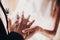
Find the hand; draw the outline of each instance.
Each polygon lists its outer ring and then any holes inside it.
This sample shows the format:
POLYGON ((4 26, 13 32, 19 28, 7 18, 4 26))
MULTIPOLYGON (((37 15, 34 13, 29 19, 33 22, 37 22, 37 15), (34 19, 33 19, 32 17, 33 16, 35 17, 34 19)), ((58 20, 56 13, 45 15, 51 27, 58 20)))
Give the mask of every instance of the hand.
POLYGON ((23 30, 27 28, 30 28, 32 24, 33 24, 35 20, 34 19, 31 23, 29 20, 30 16, 30 14, 27 19, 25 18, 24 17, 24 13, 22 16, 20 25, 22 29, 23 30), (30 22, 29 24, 27 23, 30 22))
POLYGON ((9 25, 11 33, 13 31, 18 33, 22 35, 25 35, 25 33, 21 32, 25 29, 30 28, 32 24, 33 24, 35 20, 34 19, 31 23, 29 20, 30 16, 29 15, 27 19, 23 17, 25 16, 24 15, 23 13, 21 20, 21 22, 19 22, 20 17, 18 16, 20 15, 17 15, 17 19, 15 23, 12 25, 11 24, 11 20, 9 23, 10 27, 9 25), (29 24, 27 23, 30 22, 29 24), (11 29, 12 29, 12 30, 11 31, 11 29))
POLYGON ((30 28, 23 30, 25 34, 26 33, 31 32, 35 31, 35 32, 39 31, 39 32, 43 31, 43 28, 39 26, 35 26, 37 27, 30 28))
POLYGON ((19 26, 18 30, 22 35, 26 33, 23 33, 23 29, 24 30, 31 27, 31 26, 34 22, 35 21, 34 19, 31 23, 29 20, 30 16, 30 14, 27 19, 25 18, 24 17, 24 12, 23 12, 20 25, 19 26), (29 24, 27 23, 30 22, 29 24))
POLYGON ((17 19, 15 23, 12 25, 12 21, 9 17, 8 20, 8 28, 9 32, 15 31, 16 33, 19 23, 19 17, 20 19, 19 15, 17 15, 17 19))

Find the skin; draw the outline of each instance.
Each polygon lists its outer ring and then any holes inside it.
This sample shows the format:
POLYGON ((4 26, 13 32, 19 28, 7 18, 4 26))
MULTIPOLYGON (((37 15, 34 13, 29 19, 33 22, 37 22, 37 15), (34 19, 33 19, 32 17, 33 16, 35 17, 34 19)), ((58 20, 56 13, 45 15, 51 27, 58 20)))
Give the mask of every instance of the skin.
POLYGON ((58 15, 55 16, 56 19, 54 28, 51 32, 51 30, 47 30, 42 28, 39 26, 33 27, 35 28, 30 28, 32 24, 33 24, 35 20, 34 19, 31 23, 29 20, 30 16, 29 15, 27 19, 25 18, 24 17, 24 12, 21 13, 23 13, 22 16, 20 24, 19 22, 20 16, 19 18, 18 16, 16 21, 12 26, 11 24, 11 20, 9 21, 8 22, 11 28, 10 27, 11 33, 13 31, 18 33, 22 35, 24 35, 22 36, 26 39, 30 38, 38 31, 45 35, 46 36, 52 38, 55 36, 58 28, 59 20, 59 12, 58 14, 59 10, 59 6, 57 4, 55 7, 54 13, 58 15), (29 21, 30 23, 27 25, 27 24, 29 21), (11 30, 12 29, 14 30, 11 30), (24 31, 24 32, 23 33, 23 31, 24 31))
POLYGON ((46 29, 41 28, 39 26, 36 26, 35 28, 30 29, 26 30, 26 32, 29 32, 30 33, 29 36, 33 35, 37 31, 41 32, 43 34, 46 36, 52 38, 55 36, 58 28, 58 25, 59 25, 59 16, 60 16, 60 14, 59 14, 59 6, 57 5, 55 6, 55 9, 54 12, 56 15, 55 15, 56 21, 55 21, 55 26, 54 26, 54 29, 51 31, 51 30, 46 30, 46 29), (33 30, 33 31, 30 31, 30 30, 33 30), (29 31, 28 30, 29 30, 29 31), (31 32, 31 33, 30 32, 31 32))
MULTIPOLYGON (((24 18, 24 14, 22 14, 21 22, 19 22, 20 17, 18 16, 20 15, 17 15, 17 19, 15 23, 12 25, 11 19, 8 20, 8 30, 11 32, 16 32, 20 34, 25 38, 27 34, 28 33, 24 33, 23 30, 30 28, 32 24, 33 24, 35 20, 34 20, 28 24, 27 24, 29 21, 30 16, 27 17, 29 18, 24 18)), ((22 11, 22 13, 23 13, 23 12, 22 11)))
MULTIPOLYGON (((56 4, 54 12, 55 14, 56 22, 55 23, 54 30, 50 31, 52 30, 47 30, 42 28, 39 26, 33 27, 35 28, 30 28, 32 24, 33 24, 35 20, 34 19, 31 23, 29 20, 30 16, 29 15, 27 19, 25 18, 24 17, 24 11, 22 12, 23 14, 22 15, 21 22, 19 24, 19 19, 20 19, 19 15, 17 15, 17 19, 15 23, 12 25, 11 19, 8 19, 8 28, 9 32, 16 32, 20 34, 26 39, 31 38, 34 34, 35 33, 38 31, 45 35, 46 36, 50 37, 51 38, 55 36, 57 31, 59 22, 59 18, 60 14, 58 13, 59 11, 59 6, 57 5, 56 4), (29 21, 30 23, 27 25, 27 24, 29 21), (23 33, 23 31, 24 31, 24 32, 23 33)), ((8 11, 7 12, 8 14, 8 11)))
POLYGON ((59 11, 59 6, 57 5, 56 4, 54 12, 56 15, 55 16, 56 20, 55 23, 54 28, 51 32, 51 30, 47 30, 42 28, 38 26, 37 26, 34 28, 32 28, 25 31, 27 32, 31 33, 28 35, 31 36, 37 31, 41 32, 43 34, 48 37, 53 38, 56 34, 58 28, 59 22, 59 16, 60 14, 58 13, 59 11), (32 30, 34 31, 29 31, 32 30))

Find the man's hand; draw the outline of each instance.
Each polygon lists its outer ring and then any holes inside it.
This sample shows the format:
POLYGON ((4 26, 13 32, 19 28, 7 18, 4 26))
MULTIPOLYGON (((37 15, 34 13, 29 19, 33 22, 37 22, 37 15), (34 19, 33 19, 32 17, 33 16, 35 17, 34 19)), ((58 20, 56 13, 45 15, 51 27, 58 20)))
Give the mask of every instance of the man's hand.
POLYGON ((30 28, 32 24, 33 24, 35 20, 34 19, 31 23, 29 20, 30 16, 30 14, 27 19, 25 18, 24 17, 24 13, 22 16, 20 25, 22 29, 23 30, 27 28, 30 28), (30 22, 29 24, 27 23, 30 22))
POLYGON ((24 18, 24 12, 23 12, 21 20, 21 22, 19 22, 20 20, 18 19, 20 19, 19 15, 17 15, 17 19, 15 23, 12 25, 11 26, 11 21, 12 20, 8 21, 10 30, 11 33, 13 31, 18 33, 24 36, 25 35, 27 35, 22 31, 24 30, 31 27, 31 26, 34 22, 35 21, 34 19, 31 23, 29 20, 30 16, 27 17, 29 18, 24 18), (29 24, 27 23, 30 22, 29 24))

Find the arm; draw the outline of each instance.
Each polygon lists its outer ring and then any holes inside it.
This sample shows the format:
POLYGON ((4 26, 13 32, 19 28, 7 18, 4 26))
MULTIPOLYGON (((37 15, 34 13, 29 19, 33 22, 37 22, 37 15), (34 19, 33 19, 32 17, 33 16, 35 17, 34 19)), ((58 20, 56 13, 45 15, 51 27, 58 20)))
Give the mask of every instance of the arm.
POLYGON ((56 19, 54 27, 54 30, 50 31, 52 30, 48 30, 38 27, 32 28, 27 30, 27 32, 29 32, 29 36, 33 35, 36 31, 38 31, 45 35, 46 36, 51 38, 55 36, 58 28, 59 22, 59 20, 60 14, 59 9, 57 5, 56 11, 54 13, 58 14, 56 15, 56 19), (34 31, 29 31, 31 30, 32 30, 34 31))
POLYGON ((59 17, 60 17, 60 8, 56 5, 56 11, 53 13, 58 14, 56 15, 56 21, 55 21, 54 30, 51 31, 50 30, 43 29, 43 34, 45 34, 46 36, 48 36, 48 37, 52 37, 56 35, 56 32, 57 32, 58 26, 59 25, 59 17), (47 35, 48 34, 48 35, 47 35))

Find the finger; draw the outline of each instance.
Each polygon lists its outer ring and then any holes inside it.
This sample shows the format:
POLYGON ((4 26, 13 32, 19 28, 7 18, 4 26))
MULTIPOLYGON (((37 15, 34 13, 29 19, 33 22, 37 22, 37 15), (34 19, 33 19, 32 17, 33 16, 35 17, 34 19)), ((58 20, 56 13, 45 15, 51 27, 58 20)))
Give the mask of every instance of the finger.
POLYGON ((28 21, 30 17, 30 14, 27 19, 28 21))
POLYGON ((20 18, 20 16, 18 14, 17 17, 18 21, 20 18))
POLYGON ((29 29, 25 29, 21 31, 24 33, 26 33, 30 31, 29 29))
POLYGON ((28 24, 28 28, 32 27, 31 26, 35 21, 34 19, 32 22, 28 24))
POLYGON ((30 14, 27 19, 28 23, 29 22, 30 14))
POLYGON ((8 19, 8 23, 11 27, 12 24, 11 19, 8 19))
POLYGON ((24 19, 24 10, 22 13, 22 19, 24 19))
POLYGON ((8 18, 8 30, 10 33, 11 29, 12 23, 10 18, 9 20, 8 18))

